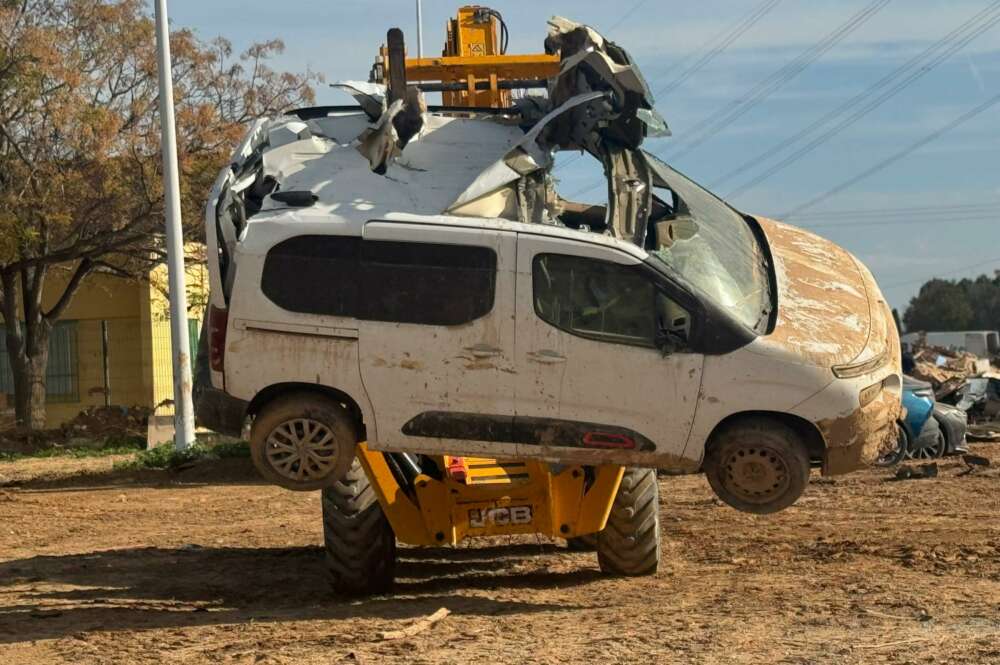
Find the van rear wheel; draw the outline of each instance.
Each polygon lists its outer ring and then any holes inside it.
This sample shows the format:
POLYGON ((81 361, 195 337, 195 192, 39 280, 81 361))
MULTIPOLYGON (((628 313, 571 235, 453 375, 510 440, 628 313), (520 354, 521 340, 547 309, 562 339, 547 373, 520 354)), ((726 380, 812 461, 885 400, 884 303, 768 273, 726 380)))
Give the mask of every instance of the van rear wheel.
POLYGON ((358 438, 358 429, 353 417, 345 407, 331 399, 317 394, 299 392, 282 396, 265 405, 253 421, 250 440, 251 456, 256 469, 268 481, 291 490, 306 491, 321 489, 344 477, 352 465, 358 438))

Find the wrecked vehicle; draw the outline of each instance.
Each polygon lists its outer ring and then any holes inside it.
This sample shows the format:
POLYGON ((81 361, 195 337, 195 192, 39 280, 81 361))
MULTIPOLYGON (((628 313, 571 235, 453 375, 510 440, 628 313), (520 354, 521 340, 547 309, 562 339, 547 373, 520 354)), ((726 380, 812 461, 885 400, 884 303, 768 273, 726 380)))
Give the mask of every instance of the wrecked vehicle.
MULTIPOLYGON (((250 416, 255 462, 269 480, 297 490, 330 487, 352 471, 356 451, 392 451, 385 466, 365 466, 370 477, 392 473, 400 489, 376 491, 384 511, 422 491, 420 482, 447 476, 440 456, 475 455, 580 467, 588 487, 599 464, 658 468, 677 474, 704 472, 721 499, 742 510, 765 514, 790 506, 807 486, 811 465, 832 476, 870 465, 894 439, 901 392, 899 341, 890 311, 869 270, 843 248, 801 229, 743 214, 641 148, 644 138, 668 133, 642 77, 625 51, 585 26, 553 18, 545 48, 554 65, 545 96, 526 96, 503 108, 434 107, 388 63, 389 83, 347 83, 359 106, 304 109, 256 123, 216 182, 206 213, 211 282, 206 371, 198 391, 199 417, 214 430, 237 433, 250 416), (584 151, 605 166, 608 202, 593 206, 564 198, 551 169, 558 150, 584 151)), ((504 513, 477 512, 472 522, 515 519, 509 505, 504 513)), ((438 533, 437 542, 453 542, 453 531, 438 533)), ((390 31, 389 52, 403 52, 390 31)), ((586 533, 564 523, 566 537, 586 533)))
POLYGON ((936 404, 931 384, 903 375, 902 403, 904 415, 897 424, 897 441, 895 446, 878 459, 877 465, 885 467, 895 465, 908 458, 935 458, 940 455, 928 453, 940 443, 941 431, 933 416, 936 404))
POLYGON ((944 455, 953 455, 967 453, 968 414, 958 407, 942 403, 936 401, 933 414, 935 419, 939 425, 944 439, 944 455))

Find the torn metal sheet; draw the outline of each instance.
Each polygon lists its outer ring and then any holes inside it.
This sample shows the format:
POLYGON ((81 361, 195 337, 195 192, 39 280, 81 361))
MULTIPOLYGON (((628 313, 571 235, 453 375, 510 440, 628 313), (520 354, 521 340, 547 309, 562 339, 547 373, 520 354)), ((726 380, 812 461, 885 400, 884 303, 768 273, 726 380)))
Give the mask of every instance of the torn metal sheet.
POLYGON ((513 148, 482 172, 445 212, 452 212, 474 201, 497 191, 524 176, 552 166, 552 155, 550 150, 543 149, 539 143, 540 136, 547 127, 573 109, 603 97, 603 93, 591 92, 567 100, 557 108, 552 110, 536 123, 513 148))
POLYGON ((384 112, 386 108, 387 91, 385 85, 377 83, 364 81, 345 80, 332 83, 330 87, 346 92, 354 98, 372 121, 377 120, 384 112))
POLYGON ((413 138, 418 136, 425 123, 426 104, 421 91, 414 87, 408 87, 404 99, 398 99, 391 104, 371 126, 358 137, 358 151, 369 160, 371 170, 380 175, 385 175, 390 160, 396 158, 413 138))

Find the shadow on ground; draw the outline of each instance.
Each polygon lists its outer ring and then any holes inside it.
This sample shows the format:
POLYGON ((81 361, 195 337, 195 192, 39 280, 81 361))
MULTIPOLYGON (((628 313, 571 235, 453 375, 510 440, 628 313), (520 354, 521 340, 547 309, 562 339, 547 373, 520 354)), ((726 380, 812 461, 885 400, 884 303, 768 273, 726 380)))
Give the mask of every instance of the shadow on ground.
POLYGON ((88 631, 186 627, 242 622, 357 619, 405 619, 425 615, 443 606, 458 614, 501 616, 582 609, 580 605, 499 600, 479 596, 474 592, 498 588, 561 588, 590 583, 601 576, 597 569, 574 569, 563 572, 518 572, 510 567, 520 559, 561 551, 550 544, 458 549, 401 549, 397 569, 398 582, 393 595, 367 598, 335 598, 325 582, 321 547, 265 548, 136 548, 60 556, 40 556, 0 563, 0 644, 61 637, 88 631))
MULTIPOLYGON (((265 485, 249 459, 235 458, 218 460, 201 460, 176 469, 136 469, 120 468, 103 471, 93 471, 62 475, 41 475, 32 478, 16 479, 0 484, 0 490, 5 488, 30 491, 79 491, 100 489, 146 487, 165 487, 178 488, 211 485, 265 485)), ((0 477, 4 473, 0 467, 0 477)))

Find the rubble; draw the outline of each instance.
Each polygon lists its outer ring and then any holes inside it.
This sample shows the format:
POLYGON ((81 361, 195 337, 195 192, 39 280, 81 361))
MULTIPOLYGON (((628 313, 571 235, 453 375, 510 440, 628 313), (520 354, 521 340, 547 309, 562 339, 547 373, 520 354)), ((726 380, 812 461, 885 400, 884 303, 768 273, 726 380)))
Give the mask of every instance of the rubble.
POLYGON ((895 476, 891 480, 929 479, 938 477, 939 473, 939 468, 937 463, 930 463, 917 466, 903 466, 897 469, 895 476))
POLYGON ((950 350, 942 347, 926 346, 917 348, 913 354, 915 365, 910 375, 916 378, 931 383, 934 389, 936 398, 940 400, 953 394, 964 386, 967 379, 980 373, 979 360, 975 355, 964 352, 950 350))
POLYGON ((39 430, 12 427, 0 431, 0 452, 20 454, 30 454, 52 448, 101 448, 111 442, 118 443, 132 439, 145 439, 147 423, 152 409, 139 406, 92 406, 84 409, 72 420, 58 428, 39 430))
POLYGON ((100 440, 145 437, 148 419, 152 412, 149 407, 135 406, 130 407, 120 406, 92 406, 86 408, 71 421, 64 426, 62 430, 68 430, 74 436, 100 440))
POLYGON ((925 337, 920 337, 911 342, 912 367, 908 372, 909 376, 931 383, 937 401, 958 407, 967 413, 969 422, 968 437, 969 441, 1000 441, 1000 373, 996 368, 996 359, 986 359, 964 351, 926 344, 925 337))
POLYGON ((978 424, 970 425, 967 435, 968 440, 974 442, 1000 442, 1000 421, 994 423, 978 424))

